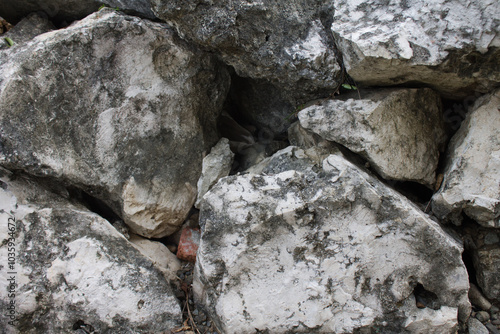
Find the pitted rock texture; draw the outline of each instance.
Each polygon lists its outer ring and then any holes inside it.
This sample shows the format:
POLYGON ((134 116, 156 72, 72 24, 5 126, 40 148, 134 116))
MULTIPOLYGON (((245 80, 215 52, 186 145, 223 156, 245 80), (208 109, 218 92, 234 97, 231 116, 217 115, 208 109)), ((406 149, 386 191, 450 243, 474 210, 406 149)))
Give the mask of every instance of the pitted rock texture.
POLYGON ((366 85, 391 85, 418 82, 423 82, 451 98, 470 96, 473 90, 486 92, 500 82, 500 4, 497 0, 450 1, 438 0, 380 1, 372 0, 350 1, 335 1, 335 12, 332 29, 339 47, 343 54, 345 65, 350 75, 359 83, 366 85))
POLYGON ((116 212, 135 233, 148 237, 160 237, 173 233, 186 217, 196 198, 196 185, 201 173, 201 164, 204 152, 217 142, 216 121, 229 88, 229 76, 213 57, 180 41, 166 25, 124 15, 106 8, 65 29, 39 35, 29 43, 16 45, 2 53, 0 59, 0 125, 0 164, 12 170, 20 169, 32 174, 51 177, 76 186, 102 200, 116 212))
POLYGON ((363 90, 361 99, 355 94, 348 94, 336 99, 324 101, 306 108, 299 112, 299 119, 301 126, 315 133, 328 140, 344 145, 352 151, 366 158, 377 172, 385 179, 419 182, 428 186, 433 186, 435 179, 435 171, 437 167, 440 153, 446 140, 443 120, 441 114, 441 100, 438 94, 430 89, 388 89, 386 90, 363 90))
POLYGON ((462 219, 461 214, 462 212, 482 225, 488 227, 500 227, 500 108, 500 89, 493 93, 478 99, 472 109, 451 141, 448 147, 448 155, 443 183, 438 192, 433 196, 432 203, 433 212, 440 218, 447 218, 458 225, 462 219))
POLYGON ((461 246, 410 202, 339 156, 329 155, 320 167, 307 168, 310 160, 304 159, 302 168, 265 175, 249 174, 224 178, 205 195, 200 215, 202 235, 196 266, 194 287, 197 300, 205 305, 222 333, 254 333, 258 331, 274 333, 306 332, 325 333, 351 333, 357 329, 399 333, 407 331, 414 333, 453 332, 457 325, 457 310, 464 321, 470 312, 467 272, 461 260, 461 246), (417 309, 414 290, 420 284, 431 298, 425 309, 417 309))
POLYGON ((260 1, 230 0, 197 1, 171 0, 152 0, 152 7, 157 17, 176 27, 180 35, 192 41, 219 53, 225 62, 234 67, 239 76, 270 80, 286 91, 293 92, 295 96, 302 96, 312 92, 330 91, 338 86, 341 74, 335 53, 336 52, 330 29, 333 12, 332 1, 320 0, 260 1))
POLYGON ((16 23, 31 13, 36 13, 53 21, 60 23, 71 23, 72 21, 82 19, 87 16, 96 11, 103 5, 109 6, 116 10, 124 11, 128 13, 151 19, 155 19, 149 0, 55 0, 18 0, 14 1, 0 1, 0 15, 11 22, 16 23))
POLYGON ((7 279, 13 277, 8 272, 13 271, 17 285, 14 290, 17 315, 15 326, 7 325, 9 320, 6 312, 1 312, 2 333, 69 333, 79 328, 93 329, 97 333, 158 333, 180 325, 182 318, 180 306, 162 272, 155 267, 150 259, 144 256, 105 220, 84 208, 72 205, 66 200, 51 193, 28 180, 19 179, 15 181, 7 180, 0 189, 0 217, 3 227, 0 231, 0 256, 5 260, 9 251, 7 221, 15 222, 14 234, 16 259, 14 266, 8 269, 5 261, 0 274, 0 305, 4 311, 12 299, 8 296, 7 279))

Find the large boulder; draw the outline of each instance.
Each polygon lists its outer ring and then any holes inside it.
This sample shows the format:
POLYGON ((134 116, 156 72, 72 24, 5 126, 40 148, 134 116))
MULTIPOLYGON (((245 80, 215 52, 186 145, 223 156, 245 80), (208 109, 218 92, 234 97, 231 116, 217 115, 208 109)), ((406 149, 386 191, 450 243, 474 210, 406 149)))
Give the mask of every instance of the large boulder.
POLYGON ((448 154, 442 186, 432 199, 432 209, 435 214, 442 219, 446 218, 459 225, 462 219, 462 212, 482 225, 489 227, 500 227, 500 93, 500 89, 493 93, 479 98, 457 132, 452 139, 448 147, 448 154))
POLYGON ((0 16, 15 24, 30 13, 36 13, 58 23, 69 23, 75 20, 81 19, 96 11, 103 5, 111 7, 117 10, 125 11, 130 14, 137 15, 147 18, 152 19, 156 18, 151 10, 150 0, 55 0, 18 0, 14 1, 0 1, 0 16))
POLYGON ((467 272, 461 258, 461 246, 408 200, 337 155, 330 155, 317 167, 299 148, 293 148, 267 165, 263 174, 251 174, 227 177, 221 180, 204 196, 200 216, 202 235, 196 266, 194 289, 197 300, 206 306, 222 333, 288 333, 292 332, 351 333, 357 330, 391 333, 452 333, 457 327, 457 311, 461 320, 465 321, 470 311, 467 293, 469 284, 467 272))
POLYGON ((198 0, 193 1, 177 0, 151 0, 152 7, 157 17, 176 27, 180 35, 220 54, 226 63, 233 66, 239 76, 270 80, 282 89, 292 93, 296 96, 302 96, 307 93, 330 92, 338 85, 342 77, 330 28, 333 12, 333 2, 326 0, 304 0, 272 1, 216 0, 212 1, 198 0))
POLYGON ((52 193, 29 179, 19 178, 3 182, 0 191, 0 220, 2 224, 0 231, 0 256, 4 260, 0 274, 0 321, 3 333, 69 333, 81 328, 87 333, 158 333, 180 325, 182 318, 180 306, 174 295, 170 283, 150 259, 144 256, 103 218, 52 193))
POLYGON ((343 54, 345 65, 349 73, 359 84, 379 86, 385 85, 425 83, 451 98, 471 96, 474 90, 485 92, 492 86, 500 83, 500 3, 496 0, 451 1, 435 0, 385 1, 362 0, 357 1, 341 0, 335 2, 335 12, 332 28, 339 47, 343 54))
POLYGON ((218 140, 216 122, 229 87, 229 76, 213 57, 190 46, 178 39, 166 25, 124 15, 109 9, 94 14, 68 28, 39 35, 29 43, 16 45, 0 54, 0 164, 11 170, 23 170, 34 175, 48 177, 76 186, 109 205, 136 233, 148 237, 160 237, 173 233, 186 217, 196 198, 196 184, 200 176, 203 154, 218 140))
POLYGON ((300 111, 298 115, 301 126, 317 134, 326 139, 340 144, 359 154, 368 160, 373 168, 385 179, 419 182, 428 186, 433 186, 435 179, 435 173, 439 160, 439 155, 446 140, 444 125, 441 112, 441 98, 432 89, 425 89, 402 89, 364 90, 360 99, 357 93, 343 95, 336 99, 326 100, 318 104, 314 104, 300 111))

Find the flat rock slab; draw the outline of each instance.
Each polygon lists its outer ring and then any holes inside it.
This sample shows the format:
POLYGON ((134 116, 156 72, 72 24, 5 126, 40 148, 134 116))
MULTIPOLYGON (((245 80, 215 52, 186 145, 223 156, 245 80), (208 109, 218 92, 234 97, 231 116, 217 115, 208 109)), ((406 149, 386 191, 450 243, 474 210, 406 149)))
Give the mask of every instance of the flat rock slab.
POLYGON ((463 212, 480 224, 487 227, 500 228, 500 89, 493 93, 482 97, 477 101, 448 146, 448 154, 443 184, 432 200, 432 210, 439 218, 447 218, 458 224, 462 221, 461 213, 463 212))
MULTIPOLYGON (((250 174, 228 177, 221 180, 205 195, 200 214, 202 237, 197 259, 194 287, 196 299, 205 305, 222 333, 254 333, 258 331, 274 333, 307 332, 328 333, 350 333, 361 328, 400 333, 406 330, 416 333, 452 332, 457 325, 457 312, 464 321, 470 312, 468 297, 468 275, 461 259, 462 247, 409 201, 339 156, 331 154, 318 169, 283 170, 265 175, 250 174), (424 300, 425 309, 417 308, 417 302, 424 300)), ((301 154, 296 148, 293 155, 280 153, 279 166, 287 156, 298 166, 301 154)), ((305 158, 301 164, 311 163, 305 158)))
POLYGON ((165 25, 125 15, 110 9, 104 9, 69 27, 37 36, 30 43, 15 45, 7 50, 0 50, 0 126, 0 164, 11 170, 21 170, 34 175, 54 178, 61 182, 75 186, 100 199, 113 209, 135 233, 147 237, 162 237, 176 231, 191 209, 197 195, 196 184, 200 176, 203 153, 217 142, 216 121, 229 88, 229 76, 213 57, 184 43, 165 25))
POLYGON ((338 143, 361 155, 369 161, 371 165, 383 178, 402 181, 415 181, 429 186, 433 186, 440 152, 446 140, 444 125, 441 114, 441 101, 439 95, 430 89, 387 89, 385 90, 362 90, 361 100, 357 93, 326 101, 308 107, 299 112, 298 116, 301 126, 319 135, 325 139, 338 143))
POLYGON ((64 199, 56 196, 28 180, 20 179, 3 183, 0 189, 0 221, 2 225, 0 232, 0 257, 5 260, 0 276, 0 297, 2 333, 69 333, 79 328, 85 329, 90 333, 92 328, 96 333, 157 333, 179 326, 183 320, 180 306, 174 295, 169 282, 151 260, 143 255, 105 220, 84 208, 74 206, 64 199), (15 302, 17 315, 13 326, 8 325, 7 307, 11 300, 15 302), (13 264, 7 268, 7 254, 14 251, 16 258, 13 264), (7 285, 12 277, 17 285, 10 293, 7 285), (13 234, 9 235, 7 222, 11 222, 13 234), (12 298, 8 294, 14 293, 16 297, 12 298), (9 245, 9 239, 15 246, 9 245))
POLYGON ((151 0, 152 6, 155 15, 175 27, 181 36, 215 51, 221 56, 226 63, 232 66, 240 76, 272 81, 282 89, 292 92, 297 96, 312 92, 331 90, 338 85, 341 78, 340 68, 337 61, 330 27, 333 16, 333 5, 331 1, 322 0, 254 1, 234 0, 196 1, 174 0, 151 0))
POLYGON ((382 1, 364 0, 356 1, 343 0, 335 2, 335 12, 332 28, 339 47, 343 54, 345 64, 349 74, 359 83, 373 86, 390 85, 417 82, 423 82, 451 98, 470 96, 474 89, 485 93, 500 82, 499 60, 500 50, 500 3, 495 0, 476 0, 464 2, 459 0, 445 1, 423 0, 397 1, 382 1))

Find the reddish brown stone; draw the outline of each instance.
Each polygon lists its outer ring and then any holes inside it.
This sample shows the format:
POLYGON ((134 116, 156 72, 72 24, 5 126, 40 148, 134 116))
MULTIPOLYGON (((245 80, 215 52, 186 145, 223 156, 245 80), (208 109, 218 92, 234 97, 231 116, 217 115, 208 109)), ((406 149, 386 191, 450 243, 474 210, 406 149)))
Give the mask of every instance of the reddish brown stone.
POLYGON ((200 241, 200 229, 198 228, 185 227, 183 228, 178 246, 177 257, 182 260, 195 263, 196 259, 196 256, 200 241))

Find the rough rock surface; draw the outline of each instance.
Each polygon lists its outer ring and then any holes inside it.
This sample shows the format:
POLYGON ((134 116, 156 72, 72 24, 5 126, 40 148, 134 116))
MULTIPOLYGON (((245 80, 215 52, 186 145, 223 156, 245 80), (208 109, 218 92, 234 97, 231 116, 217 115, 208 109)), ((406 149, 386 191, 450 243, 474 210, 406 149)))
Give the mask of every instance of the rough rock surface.
POLYGON ((217 141, 216 120, 229 87, 229 75, 211 56, 181 42, 166 25, 124 15, 108 9, 102 10, 67 28, 37 36, 32 42, 15 46, 0 54, 0 163, 10 169, 22 169, 31 174, 51 177, 76 186, 105 202, 138 234, 148 237, 161 237, 174 232, 186 217, 196 198, 196 183, 200 177, 203 153, 217 141))
MULTIPOLYGON (((22 20, 6 33, 1 36, 4 38, 10 38, 14 43, 19 44, 27 42, 33 38, 38 35, 55 29, 54 25, 47 19, 42 17, 37 14, 32 14, 22 20)), ((5 49, 9 47, 7 43, 0 43, 0 49, 5 49)))
POLYGON ((488 334, 490 333, 486 327, 478 320, 474 318, 471 317, 468 321, 468 324, 469 334, 488 334))
POLYGON ((234 158, 234 154, 230 149, 229 140, 226 138, 221 138, 217 144, 213 147, 208 155, 203 159, 202 168, 202 172, 197 184, 198 194, 195 206, 197 209, 204 194, 222 177, 229 175, 234 158))
POLYGON ((136 235, 130 236, 129 242, 141 252, 145 256, 149 258, 154 264, 164 275, 169 282, 176 283, 176 272, 181 269, 181 264, 179 260, 165 245, 160 242, 150 240, 136 235))
POLYGON ((171 290, 170 284, 152 262, 137 250, 105 220, 84 208, 72 205, 66 200, 52 194, 29 180, 18 179, 14 181, 9 180, 0 187, 0 220, 2 224, 0 231, 0 255, 3 260, 0 275, 0 321, 3 333, 68 333, 83 327, 94 330, 98 333, 157 333, 178 326, 181 322, 181 309, 171 290), (14 267, 7 267, 8 237, 7 221, 15 221, 14 240, 16 257, 14 267), (15 300, 17 315, 16 327, 7 325, 9 320, 5 311, 10 300, 15 300), (7 282, 18 284, 14 289, 15 299, 8 297, 7 282), (16 274, 8 274, 12 270, 16 274), (14 281, 6 280, 14 277, 14 281))
POLYGON ((374 91, 364 91, 361 100, 356 93, 310 106, 300 111, 298 116, 301 126, 329 140, 343 145, 366 158, 377 172, 384 178, 405 181, 414 181, 430 186, 434 184, 435 174, 439 159, 439 153, 446 139, 444 128, 444 123, 441 116, 441 101, 438 95, 430 89, 389 89, 374 91))
POLYGON ((81 19, 98 10, 102 4, 132 14, 141 16, 152 19, 156 18, 151 10, 150 0, 55 0, 17 0, 15 1, 0 1, 0 15, 9 21, 15 23, 31 13, 36 13, 49 19, 61 23, 69 23, 75 20, 81 19))
POLYGON ((324 160, 322 168, 311 166, 310 159, 298 159, 296 154, 289 164, 294 170, 285 170, 283 163, 266 175, 249 174, 224 178, 205 195, 200 215, 202 235, 197 261, 194 287, 197 300, 204 303, 221 331, 225 333, 253 333, 260 331, 274 333, 305 332, 332 333, 351 333, 356 329, 401 333, 405 330, 415 333, 449 333, 457 326, 457 309, 463 321, 471 311, 467 297, 468 276, 461 259, 461 246, 410 202, 339 156, 331 155, 324 160), (416 298, 422 299, 423 294, 427 309, 417 309, 416 298))
POLYGON ((453 137, 448 147, 448 156, 444 177, 444 181, 438 193, 433 196, 432 207, 434 213, 441 218, 448 218, 456 223, 460 223, 462 211, 468 216, 484 226, 495 227, 500 227, 500 111, 500 89, 495 92, 478 99, 471 112, 466 117, 457 133, 453 137))
POLYGON ((481 228, 476 228, 470 233, 473 237, 473 241, 474 249, 472 249, 473 261, 474 267, 476 271, 476 278, 479 286, 487 298, 492 301, 500 301, 500 278, 498 274, 498 269, 500 266, 500 232, 497 230, 481 228))
POLYGON ((286 91, 294 92, 298 96, 307 92, 329 91, 338 86, 340 78, 340 68, 337 62, 330 27, 333 14, 333 2, 325 0, 254 1, 236 0, 216 0, 212 1, 198 0, 193 1, 177 0, 151 0, 153 10, 157 17, 176 27, 180 35, 199 44, 216 51, 221 55, 225 62, 233 66, 239 76, 270 80, 286 91))
POLYGON ((341 0, 335 2, 335 12, 332 28, 339 47, 343 54, 344 62, 349 73, 358 83, 369 85, 391 85, 416 82, 422 82, 453 98, 469 96, 475 90, 484 92, 500 82, 500 3, 496 0, 450 1, 434 0, 385 1, 363 0, 357 1, 341 0))

